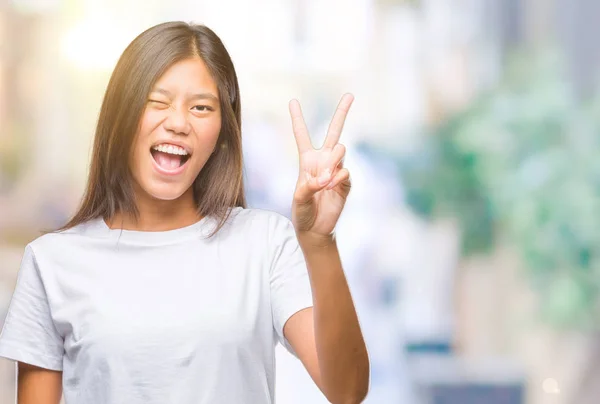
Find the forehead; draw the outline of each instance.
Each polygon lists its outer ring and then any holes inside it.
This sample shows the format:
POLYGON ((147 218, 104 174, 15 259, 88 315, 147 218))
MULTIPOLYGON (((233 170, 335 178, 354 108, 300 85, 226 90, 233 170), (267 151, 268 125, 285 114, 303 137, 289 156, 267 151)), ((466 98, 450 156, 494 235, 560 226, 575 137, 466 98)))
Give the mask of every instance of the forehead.
POLYGON ((218 95, 217 86, 203 60, 199 58, 191 58, 177 62, 168 68, 155 84, 154 89, 161 88, 173 93, 205 91, 210 91, 216 96, 218 95))

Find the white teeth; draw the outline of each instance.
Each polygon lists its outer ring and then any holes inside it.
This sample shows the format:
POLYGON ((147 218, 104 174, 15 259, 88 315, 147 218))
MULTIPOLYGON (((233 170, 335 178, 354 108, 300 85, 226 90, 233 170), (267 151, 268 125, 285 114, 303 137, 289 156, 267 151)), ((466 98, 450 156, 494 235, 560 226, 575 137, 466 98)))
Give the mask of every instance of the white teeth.
POLYGON ((188 152, 184 149, 178 146, 167 144, 161 144, 154 146, 153 149, 161 152, 178 155, 184 155, 182 156, 188 155, 188 152))

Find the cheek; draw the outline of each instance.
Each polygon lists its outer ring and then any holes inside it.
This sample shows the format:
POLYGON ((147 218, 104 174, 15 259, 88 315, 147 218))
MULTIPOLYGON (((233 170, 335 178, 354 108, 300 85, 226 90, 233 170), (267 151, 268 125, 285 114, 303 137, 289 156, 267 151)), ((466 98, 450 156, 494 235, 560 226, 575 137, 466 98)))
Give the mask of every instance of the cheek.
POLYGON ((138 138, 141 143, 148 138, 154 129, 160 123, 161 117, 156 111, 146 110, 143 114, 139 124, 138 133, 138 138))
POLYGON ((212 120, 204 122, 195 128, 195 132, 197 133, 198 145, 199 147, 205 155, 211 155, 218 141, 221 128, 221 123, 219 119, 212 120))
POLYGON ((136 135, 135 145, 134 150, 135 155, 139 157, 145 155, 149 150, 150 145, 149 143, 149 139, 152 133, 159 124, 162 118, 157 111, 146 110, 143 114, 139 124, 138 131, 136 135))
POLYGON ((219 139, 219 137, 221 130, 221 125, 220 118, 218 121, 212 124, 208 130, 209 136, 209 137, 212 141, 213 145, 217 143, 219 139))

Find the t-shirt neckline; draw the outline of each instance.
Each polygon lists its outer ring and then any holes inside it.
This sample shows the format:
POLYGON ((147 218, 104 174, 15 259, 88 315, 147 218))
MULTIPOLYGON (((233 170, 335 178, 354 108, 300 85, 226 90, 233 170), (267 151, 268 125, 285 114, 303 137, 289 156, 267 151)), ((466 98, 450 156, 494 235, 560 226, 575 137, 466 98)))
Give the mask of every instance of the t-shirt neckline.
POLYGON ((122 242, 145 245, 151 245, 170 244, 196 237, 205 236, 209 234, 208 223, 212 221, 207 215, 193 224, 171 230, 157 231, 128 230, 119 228, 110 228, 103 218, 99 217, 91 220, 87 230, 100 237, 122 242))

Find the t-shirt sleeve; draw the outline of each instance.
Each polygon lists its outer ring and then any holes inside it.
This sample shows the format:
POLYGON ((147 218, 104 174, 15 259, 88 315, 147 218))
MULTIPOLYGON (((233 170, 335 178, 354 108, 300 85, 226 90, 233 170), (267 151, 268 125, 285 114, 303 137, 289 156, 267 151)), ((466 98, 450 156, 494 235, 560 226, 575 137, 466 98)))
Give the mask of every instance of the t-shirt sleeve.
POLYGON ((59 334, 52 320, 47 296, 34 253, 29 244, 25 250, 17 278, 16 286, 8 307, 7 314, 0 335, 0 357, 31 364, 40 367, 53 370, 62 370, 62 362, 64 351, 63 339, 59 334))
POLYGON ((292 355, 297 356, 293 349, 284 336, 283 331, 286 322, 292 315, 305 308, 313 307, 312 293, 305 258, 299 245, 293 225, 289 219, 281 215, 275 215, 272 219, 270 225, 270 241, 273 253, 273 257, 270 274, 271 304, 274 328, 280 342, 292 355))

